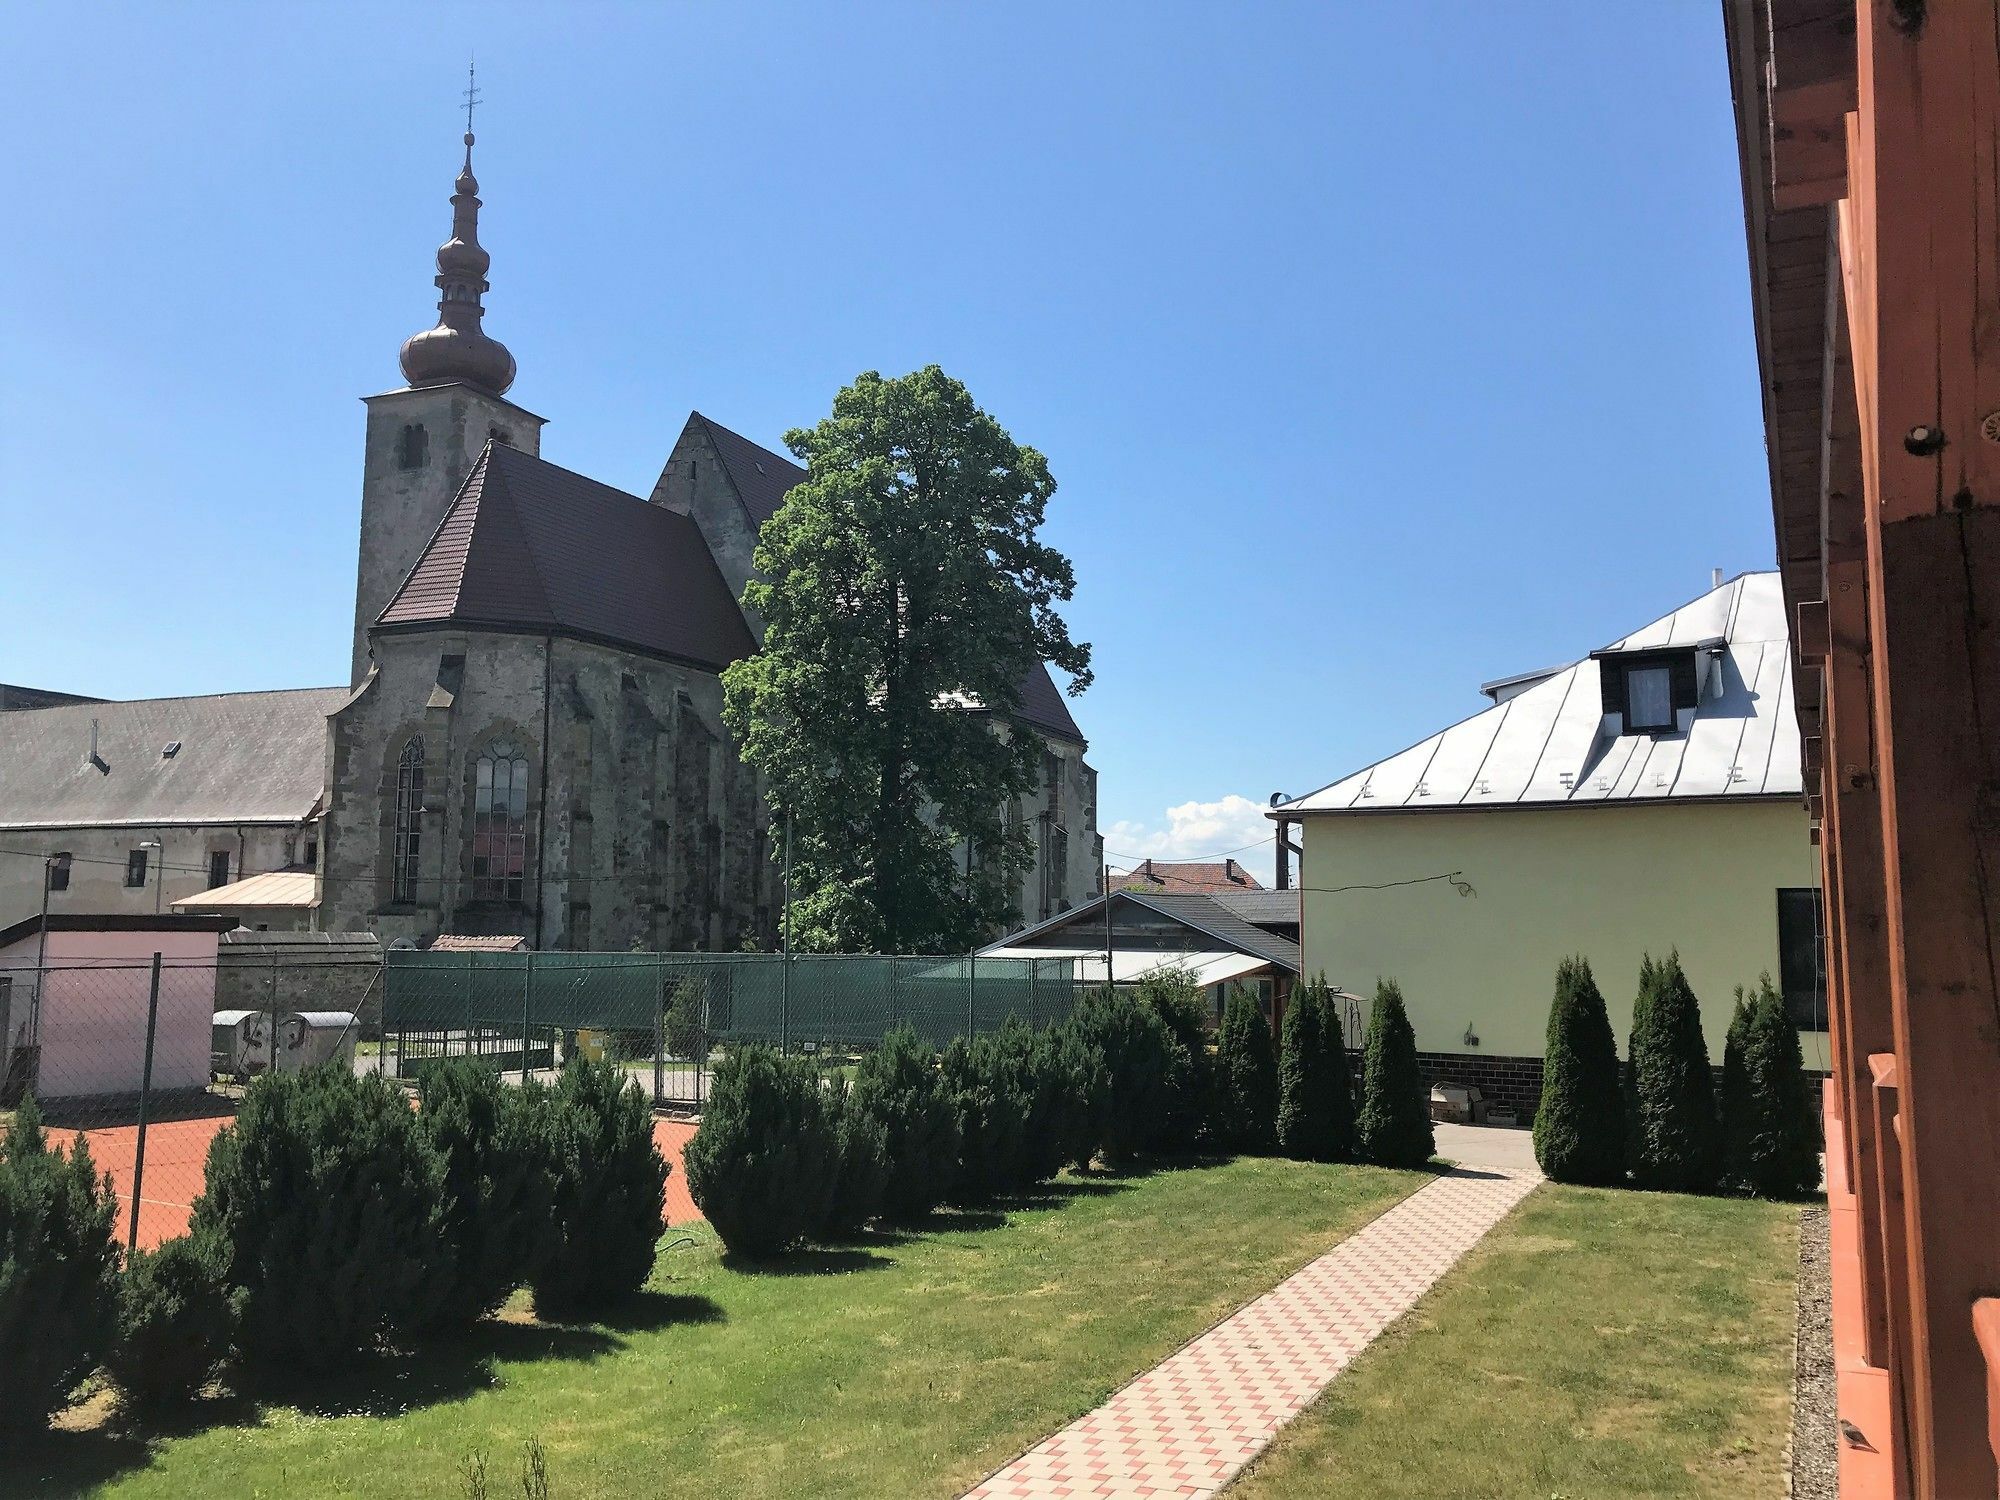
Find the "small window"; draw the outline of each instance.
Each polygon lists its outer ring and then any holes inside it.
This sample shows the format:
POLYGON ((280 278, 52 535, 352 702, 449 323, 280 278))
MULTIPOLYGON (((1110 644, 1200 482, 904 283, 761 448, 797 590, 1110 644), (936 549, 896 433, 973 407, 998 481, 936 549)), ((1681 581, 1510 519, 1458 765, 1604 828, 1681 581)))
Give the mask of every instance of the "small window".
POLYGON ((66 851, 58 851, 53 855, 48 867, 48 888, 52 893, 69 890, 71 874, 71 855, 66 851))
POLYGON ((134 849, 129 851, 124 885, 128 888, 141 888, 145 886, 147 879, 149 855, 146 849, 134 849))
POLYGON ((1624 708, 1626 733, 1673 729, 1676 725, 1671 668, 1665 664, 1628 667, 1624 673, 1625 704, 1624 708))
POLYGON ((228 884, 230 876, 230 854, 226 851, 211 851, 209 856, 208 879, 208 889, 215 889, 228 884))
POLYGON ((489 427, 489 437, 496 442, 505 445, 511 445, 511 434, 509 429, 495 425, 489 427))
POLYGON ((426 465, 428 442, 426 429, 420 424, 413 423, 404 425, 399 435, 396 452, 399 467, 405 470, 421 469, 426 465))
POLYGON ((316 869, 318 858, 318 840, 310 839, 304 843, 302 858, 302 862, 306 867, 316 869))
POLYGON ((1778 941, 1780 965, 1780 988, 1794 1024, 1801 1030, 1828 1030, 1826 999, 1824 948, 1821 935, 1824 927, 1822 892, 1815 888, 1785 888, 1777 890, 1778 941))

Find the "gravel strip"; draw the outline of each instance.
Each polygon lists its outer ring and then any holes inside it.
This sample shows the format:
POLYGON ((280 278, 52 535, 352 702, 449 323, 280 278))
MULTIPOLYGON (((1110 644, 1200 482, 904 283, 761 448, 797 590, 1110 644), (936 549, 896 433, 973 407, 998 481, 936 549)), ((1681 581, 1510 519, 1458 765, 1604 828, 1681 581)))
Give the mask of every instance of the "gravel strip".
POLYGON ((1828 1212, 1824 1206, 1806 1208, 1801 1212, 1796 1290, 1796 1328, 1793 1415, 1790 1468, 1790 1492, 1795 1500, 1837 1500, 1839 1487, 1836 1427, 1836 1385, 1831 1343, 1828 1212))

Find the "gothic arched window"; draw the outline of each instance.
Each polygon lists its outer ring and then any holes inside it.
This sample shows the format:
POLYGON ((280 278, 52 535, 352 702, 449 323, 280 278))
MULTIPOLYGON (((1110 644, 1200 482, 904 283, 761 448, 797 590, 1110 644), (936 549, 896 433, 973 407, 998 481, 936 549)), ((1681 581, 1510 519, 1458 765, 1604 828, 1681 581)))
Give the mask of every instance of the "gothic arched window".
POLYGON ((474 900, 521 902, 524 893, 528 761, 510 743, 496 742, 476 761, 472 835, 472 883, 474 900))
POLYGON ((415 901, 418 887, 420 862, 421 820, 425 787, 425 751, 421 738, 411 738, 399 756, 395 796, 392 861, 393 899, 400 902, 415 901))
POLYGON ((400 432, 397 445, 397 461, 400 468, 407 470, 419 469, 425 466, 427 458, 427 431, 421 424, 412 423, 404 426, 400 432))

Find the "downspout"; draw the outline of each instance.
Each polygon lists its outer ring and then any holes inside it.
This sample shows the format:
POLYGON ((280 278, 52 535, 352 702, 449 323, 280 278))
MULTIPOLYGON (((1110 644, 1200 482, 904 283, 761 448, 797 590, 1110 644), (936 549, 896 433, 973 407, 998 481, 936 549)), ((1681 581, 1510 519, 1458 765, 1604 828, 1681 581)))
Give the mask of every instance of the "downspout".
POLYGON ((548 774, 550 759, 549 737, 551 729, 552 657, 553 633, 544 633, 544 673, 539 783, 538 790, 536 854, 536 895, 534 921, 535 949, 541 949, 544 937, 543 918, 547 814, 549 797, 548 774))

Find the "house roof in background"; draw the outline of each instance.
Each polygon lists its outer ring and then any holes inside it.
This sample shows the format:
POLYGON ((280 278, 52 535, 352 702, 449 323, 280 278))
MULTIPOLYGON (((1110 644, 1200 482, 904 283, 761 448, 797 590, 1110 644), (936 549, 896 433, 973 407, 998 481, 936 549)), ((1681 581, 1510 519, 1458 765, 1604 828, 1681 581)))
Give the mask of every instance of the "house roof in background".
POLYGON ((1274 890, 1260 889, 1215 891, 1207 893, 1219 906, 1245 921, 1258 926, 1298 926, 1301 921, 1300 892, 1296 889, 1274 890))
MULTIPOLYGON (((1132 905, 1165 917, 1210 942, 1189 944, 1189 953, 1212 950, 1217 944, 1251 955, 1296 974, 1300 972, 1301 956, 1299 943, 1264 930, 1227 908, 1219 897, 1200 893, 1164 894, 1113 890, 1111 900, 1132 905)), ((1019 948, 1025 939, 1042 937, 1075 926, 1090 937, 1087 945, 1101 951, 1105 896, 1098 896, 1068 911, 1021 929, 982 950, 982 954, 1019 948)), ((1112 911, 1113 949, 1118 951, 1117 932, 1118 912, 1112 911)))
POLYGON ((1240 864, 1231 859, 1207 862, 1180 862, 1148 859, 1129 871, 1110 875, 1112 889, 1135 889, 1168 892, 1257 890, 1262 884, 1240 864))
POLYGON ((207 823, 298 823, 309 817, 321 795, 325 777, 326 718, 350 696, 347 688, 317 688, 57 706, 0 713, 0 828, 149 827, 207 823), (90 761, 93 722, 97 724, 98 765, 90 761))
POLYGON ((1803 779, 1785 606, 1777 572, 1753 572, 1737 576, 1605 648, 1610 653, 1722 641, 1714 672, 1686 732, 1623 734, 1606 728, 1598 660, 1587 656, 1515 696, 1273 812, 1404 812, 1520 805, 1563 806, 1802 795, 1803 779))
POLYGON ((378 621, 378 627, 454 624, 588 637, 718 670, 755 649, 749 630, 694 520, 497 442, 488 442, 426 550, 378 621))
MULTIPOLYGON (((808 477, 808 470, 697 412, 691 416, 705 427, 754 529, 759 528, 776 513, 790 489, 808 477)), ((1046 665, 1038 663, 1027 672, 1020 685, 1019 717, 1044 734, 1083 745, 1087 743, 1068 706, 1065 695, 1057 687, 1046 665)))
POLYGON ((8 947, 40 932, 159 932, 163 933, 224 932, 232 925, 232 918, 210 914, 115 914, 49 913, 45 919, 39 912, 0 929, 0 947, 8 947))

